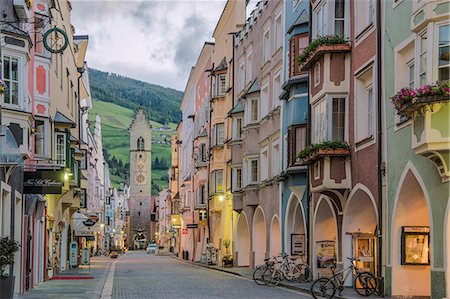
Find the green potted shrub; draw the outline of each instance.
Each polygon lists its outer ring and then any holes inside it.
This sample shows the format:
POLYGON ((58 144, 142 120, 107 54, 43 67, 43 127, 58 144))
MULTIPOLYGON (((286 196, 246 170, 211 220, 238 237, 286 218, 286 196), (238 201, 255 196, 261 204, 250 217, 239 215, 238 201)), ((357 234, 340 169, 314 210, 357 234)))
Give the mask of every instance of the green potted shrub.
POLYGON ((8 237, 4 238, 0 238, 0 298, 13 298, 14 287, 14 283, 15 277, 12 275, 7 275, 6 272, 7 267, 14 264, 14 257, 15 253, 19 251, 20 245, 17 241, 9 239, 8 237))
POLYGON ((226 256, 225 254, 222 260, 223 266, 224 267, 232 267, 233 265, 233 259, 232 255, 229 254, 229 248, 231 244, 231 241, 227 239, 226 238, 223 242, 223 245, 226 249, 226 256))

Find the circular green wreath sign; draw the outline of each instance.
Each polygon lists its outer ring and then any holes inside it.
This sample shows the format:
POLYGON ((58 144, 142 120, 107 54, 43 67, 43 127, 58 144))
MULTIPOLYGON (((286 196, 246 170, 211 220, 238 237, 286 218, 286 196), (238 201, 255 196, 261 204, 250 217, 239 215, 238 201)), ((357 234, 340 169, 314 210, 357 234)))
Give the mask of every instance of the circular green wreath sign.
POLYGON ((54 53, 62 53, 67 47, 69 43, 69 40, 65 31, 59 28, 55 27, 54 27, 43 34, 43 44, 44 46, 49 52, 54 53))

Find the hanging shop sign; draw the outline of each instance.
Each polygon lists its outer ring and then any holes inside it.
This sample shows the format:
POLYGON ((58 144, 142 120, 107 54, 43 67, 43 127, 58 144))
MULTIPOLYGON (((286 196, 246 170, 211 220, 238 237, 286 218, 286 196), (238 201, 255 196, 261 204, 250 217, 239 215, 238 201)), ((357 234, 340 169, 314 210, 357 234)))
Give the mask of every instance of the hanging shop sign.
POLYGON ((291 234, 291 255, 304 255, 305 253, 305 234, 291 234))
POLYGON ((55 27, 54 27, 43 34, 43 44, 46 49, 50 52, 55 54, 60 53, 61 53, 66 49, 69 44, 69 40, 67 35, 65 31, 59 28, 55 27))
POLYGON ((64 174, 63 170, 37 170, 34 172, 24 172, 24 194, 62 194, 62 187, 64 183, 64 174))
POLYGON ((198 224, 194 223, 192 224, 188 224, 187 223, 186 228, 191 229, 198 228, 198 224))
POLYGON ((181 218, 179 214, 174 214, 172 215, 171 216, 171 227, 174 228, 181 228, 181 218))
POLYGON ((429 253, 430 249, 429 247, 430 243, 429 239, 430 233, 430 228, 426 226, 403 226, 402 229, 402 254, 401 265, 430 265, 430 257, 429 253))
POLYGON ((183 235, 188 234, 188 229, 186 228, 184 228, 183 227, 182 232, 183 235))

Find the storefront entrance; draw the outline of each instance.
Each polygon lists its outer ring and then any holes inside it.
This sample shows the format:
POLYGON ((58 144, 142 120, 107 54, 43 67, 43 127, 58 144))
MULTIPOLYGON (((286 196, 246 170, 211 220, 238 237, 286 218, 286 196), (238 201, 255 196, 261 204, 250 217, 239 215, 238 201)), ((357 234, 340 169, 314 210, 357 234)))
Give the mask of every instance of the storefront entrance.
POLYGON ((236 244, 237 262, 237 266, 249 266, 250 262, 250 235, 248 225, 248 221, 245 213, 242 211, 238 218, 236 230, 236 244))
POLYGON ((266 228, 266 220, 262 209, 259 206, 255 211, 253 219, 252 234, 252 247, 254 254, 254 265, 264 264, 264 262, 266 251, 266 235, 267 237, 266 228))

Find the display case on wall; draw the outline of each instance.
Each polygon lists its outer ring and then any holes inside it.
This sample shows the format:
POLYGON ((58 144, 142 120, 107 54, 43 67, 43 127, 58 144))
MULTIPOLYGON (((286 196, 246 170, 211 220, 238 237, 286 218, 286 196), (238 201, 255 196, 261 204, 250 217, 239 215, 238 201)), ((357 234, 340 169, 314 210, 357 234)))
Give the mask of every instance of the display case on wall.
POLYGON ((376 238, 371 234, 356 233, 352 233, 352 242, 353 256, 359 260, 356 263, 356 265, 361 271, 365 272, 369 272, 375 275, 376 271, 376 238))
POLYGON ((429 265, 430 263, 429 247, 430 243, 429 236, 430 238, 430 228, 426 226, 402 226, 402 244, 401 248, 402 252, 401 257, 401 265, 429 265))

